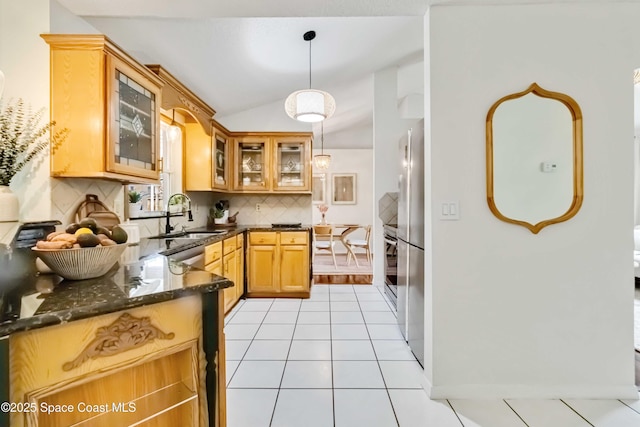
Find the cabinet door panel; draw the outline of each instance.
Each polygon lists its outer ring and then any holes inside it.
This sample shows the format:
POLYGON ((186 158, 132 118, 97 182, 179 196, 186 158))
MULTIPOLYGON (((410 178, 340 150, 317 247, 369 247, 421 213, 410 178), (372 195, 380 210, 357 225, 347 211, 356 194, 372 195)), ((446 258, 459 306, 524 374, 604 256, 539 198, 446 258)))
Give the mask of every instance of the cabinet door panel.
POLYGON ((255 292, 277 292, 277 284, 275 280, 277 270, 276 265, 277 246, 253 246, 249 248, 248 263, 248 270, 249 274, 248 281, 248 293, 255 292))
POLYGON ((284 292, 291 291, 309 291, 309 250, 307 245, 301 245, 297 246, 291 245, 289 246, 280 246, 280 290, 284 292))
POLYGON ((229 172, 230 160, 230 153, 228 141, 228 137, 216 130, 214 138, 213 160, 213 166, 212 170, 213 174, 212 180, 214 189, 227 190, 230 188, 229 180, 230 176, 229 172))
POLYGON ((205 266, 205 270, 208 272, 222 276, 222 261, 223 260, 219 259, 206 265, 205 266))
POLYGON ((311 187, 310 183, 311 169, 310 137, 281 137, 279 138, 274 138, 273 145, 273 188, 274 191, 288 191, 297 192, 310 191, 311 187))
POLYGON ((223 276, 230 280, 234 283, 234 286, 230 288, 226 288, 224 291, 225 307, 225 312, 231 309, 235 304, 237 300, 236 296, 237 292, 236 289, 238 285, 237 280, 237 262, 235 251, 229 254, 223 256, 223 276))
POLYGON ((235 139, 234 159, 235 165, 234 189, 244 191, 267 191, 270 189, 269 176, 270 160, 268 146, 269 138, 249 137, 235 139))
POLYGON ((244 293, 244 252, 242 247, 239 247, 236 251, 237 266, 237 270, 236 299, 239 300, 244 293))

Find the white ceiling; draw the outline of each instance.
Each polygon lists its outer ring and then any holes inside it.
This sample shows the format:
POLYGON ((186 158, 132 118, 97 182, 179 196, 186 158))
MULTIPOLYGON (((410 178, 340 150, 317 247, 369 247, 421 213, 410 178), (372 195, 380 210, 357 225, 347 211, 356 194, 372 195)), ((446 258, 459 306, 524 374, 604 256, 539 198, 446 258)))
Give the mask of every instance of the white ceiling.
MULTIPOLYGON (((375 71, 391 66, 415 70, 414 64, 422 60, 423 38, 423 17, 429 5, 443 3, 461 3, 451 0, 183 0, 56 0, 74 14, 82 17, 142 62, 161 64, 217 111, 216 117, 224 125, 224 117, 255 109, 262 111, 270 105, 280 105, 289 93, 308 86, 309 58, 309 43, 301 39, 305 31, 315 30, 318 36, 312 43, 312 87, 330 91, 336 99, 337 108, 334 116, 325 122, 325 147, 332 148, 330 133, 371 124, 373 99, 372 76, 375 71)), ((411 71, 401 74, 406 77, 401 83, 399 97, 423 90, 422 76, 411 71)), ((520 0, 494 0, 489 3, 520 3, 520 0)), ((549 2, 544 0, 522 0, 529 2, 549 2)))

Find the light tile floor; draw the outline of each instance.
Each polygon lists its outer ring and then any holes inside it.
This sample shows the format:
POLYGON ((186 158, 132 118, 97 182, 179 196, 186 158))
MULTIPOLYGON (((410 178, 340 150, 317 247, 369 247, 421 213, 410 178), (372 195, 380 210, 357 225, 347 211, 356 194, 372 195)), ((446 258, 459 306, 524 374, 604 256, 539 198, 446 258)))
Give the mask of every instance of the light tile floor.
POLYGON ((375 286, 341 285, 315 285, 308 300, 286 299, 251 299, 241 301, 225 319, 227 366, 227 427, 518 427, 640 427, 640 401, 598 400, 430 400, 423 389, 423 371, 404 341, 396 323, 396 318, 382 292, 375 286))

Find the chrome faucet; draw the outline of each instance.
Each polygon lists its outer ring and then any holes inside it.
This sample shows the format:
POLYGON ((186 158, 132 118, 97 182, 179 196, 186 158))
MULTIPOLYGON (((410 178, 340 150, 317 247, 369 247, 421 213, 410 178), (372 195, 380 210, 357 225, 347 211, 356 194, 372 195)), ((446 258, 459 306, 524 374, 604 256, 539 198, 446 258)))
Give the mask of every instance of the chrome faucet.
MULTIPOLYGON (((172 198, 179 196, 186 198, 188 205, 187 213, 188 215, 188 221, 191 222, 193 221, 191 206, 191 201, 190 197, 183 193, 174 193, 167 199, 166 212, 166 217, 165 234, 170 234, 174 227, 170 225, 170 210, 169 208, 172 198)), ((183 214, 184 212, 184 202, 183 204, 183 214)))

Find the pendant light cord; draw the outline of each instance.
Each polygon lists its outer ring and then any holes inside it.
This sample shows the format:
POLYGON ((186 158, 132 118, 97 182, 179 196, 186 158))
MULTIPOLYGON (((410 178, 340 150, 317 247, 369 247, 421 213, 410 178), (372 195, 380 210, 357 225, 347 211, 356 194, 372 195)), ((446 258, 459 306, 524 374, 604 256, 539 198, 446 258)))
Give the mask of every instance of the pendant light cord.
POLYGON ((309 89, 313 88, 312 87, 311 70, 311 45, 312 41, 310 39, 309 41, 309 89))

